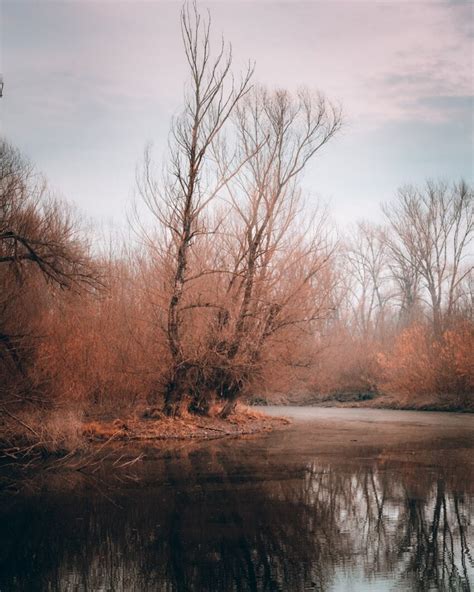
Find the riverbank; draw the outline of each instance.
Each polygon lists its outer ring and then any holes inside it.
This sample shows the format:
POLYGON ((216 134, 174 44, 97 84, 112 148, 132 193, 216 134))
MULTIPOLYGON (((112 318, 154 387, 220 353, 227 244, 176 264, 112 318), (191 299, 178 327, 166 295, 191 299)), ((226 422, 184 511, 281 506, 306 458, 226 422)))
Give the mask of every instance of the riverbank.
POLYGON ((143 441, 183 439, 212 439, 221 437, 247 435, 270 431, 288 424, 289 420, 283 417, 275 417, 269 416, 262 412, 240 404, 233 414, 226 419, 222 419, 217 416, 198 416, 190 414, 185 414, 176 418, 165 417, 159 413, 150 413, 150 417, 117 419, 112 420, 102 418, 84 423, 83 428, 83 434, 90 443, 112 439, 126 441, 143 441))
POLYGON ((254 401, 257 406, 274 405, 306 407, 339 408, 364 408, 394 410, 450 412, 463 413, 474 413, 474 392, 470 397, 463 400, 456 396, 426 395, 413 398, 380 393, 366 392, 343 392, 329 395, 303 396, 276 396, 266 401, 262 398, 258 398, 254 401))
POLYGON ((234 413, 226 419, 222 419, 217 416, 198 416, 186 413, 176 418, 165 417, 157 409, 145 409, 140 414, 124 413, 117 416, 110 412, 80 418, 74 413, 57 411, 53 414, 47 414, 42 417, 34 414, 26 415, 13 415, 2 418, 0 430, 0 458, 15 461, 39 457, 45 458, 55 456, 59 457, 95 453, 98 449, 104 450, 107 445, 115 442, 130 443, 135 448, 141 444, 152 445, 154 441, 193 440, 208 440, 229 437, 234 437, 269 432, 287 425, 291 422, 283 417, 270 416, 261 411, 239 404, 234 413))
POLYGON ((394 410, 421 411, 453 412, 458 413, 474 413, 474 401, 468 401, 461 405, 457 399, 439 399, 435 397, 427 397, 422 399, 412 400, 402 400, 389 395, 379 395, 372 399, 352 400, 346 400, 330 399, 322 401, 313 402, 312 406, 346 408, 364 408, 394 410))

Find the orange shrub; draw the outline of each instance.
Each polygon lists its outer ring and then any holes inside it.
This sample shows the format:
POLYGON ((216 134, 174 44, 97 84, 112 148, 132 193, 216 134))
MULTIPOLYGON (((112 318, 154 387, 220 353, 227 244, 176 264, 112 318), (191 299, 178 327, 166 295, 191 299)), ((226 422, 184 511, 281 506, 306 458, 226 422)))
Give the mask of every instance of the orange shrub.
POLYGON ((467 320, 454 325, 443 334, 440 340, 436 340, 426 326, 417 324, 403 330, 396 340, 391 352, 379 356, 380 364, 384 371, 383 391, 401 397, 402 402, 426 401, 428 396, 433 400, 442 398, 463 406, 472 406, 472 393, 474 386, 473 360, 474 356, 474 325, 467 320))
POLYGON ((465 320, 459 322, 444 333, 442 341, 436 345, 438 382, 439 388, 443 392, 456 394, 460 402, 466 406, 472 406, 474 387, 474 323, 465 320))

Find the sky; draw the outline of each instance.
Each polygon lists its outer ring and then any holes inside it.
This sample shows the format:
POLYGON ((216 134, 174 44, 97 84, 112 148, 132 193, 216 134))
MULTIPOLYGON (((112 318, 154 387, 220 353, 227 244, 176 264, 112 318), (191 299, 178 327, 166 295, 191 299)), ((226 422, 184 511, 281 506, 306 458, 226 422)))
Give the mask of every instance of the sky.
MULTIPOLYGON (((393 198, 398 187, 407 183, 421 184, 426 178, 473 181, 474 155, 473 2, 460 0, 344 0, 274 2, 270 0, 223 1, 198 4, 211 12, 213 32, 233 43, 234 69, 239 72, 250 59, 256 63, 254 81, 272 88, 286 88, 293 91, 303 86, 323 92, 328 98, 342 105, 345 123, 343 129, 310 164, 303 181, 310 202, 319 199, 329 204, 336 222, 343 225, 359 219, 379 220, 379 204, 393 198)), ((134 193, 135 171, 147 143, 153 142, 158 163, 165 159, 170 119, 180 111, 187 73, 179 29, 180 2, 144 1, 0 0, 0 71, 5 79, 4 95, 0 102, 0 131, 44 172, 57 192, 75 203, 87 217, 106 227, 124 225, 134 193)))

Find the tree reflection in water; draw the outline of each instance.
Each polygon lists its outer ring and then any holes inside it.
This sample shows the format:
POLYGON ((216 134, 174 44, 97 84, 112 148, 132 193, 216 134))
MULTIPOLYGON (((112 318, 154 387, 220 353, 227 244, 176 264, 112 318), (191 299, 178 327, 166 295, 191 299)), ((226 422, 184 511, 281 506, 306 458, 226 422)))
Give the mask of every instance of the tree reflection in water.
POLYGON ((256 591, 344 590, 341 577, 368 583, 386 580, 387 589, 416 590, 469 590, 469 569, 473 574, 468 532, 471 504, 468 467, 440 462, 438 468, 387 458, 370 461, 333 457, 317 460, 305 456, 269 455, 255 440, 244 443, 220 442, 169 454, 139 465, 133 479, 107 466, 100 477, 73 474, 50 476, 32 492, 8 498, 0 509, 0 590, 63 590, 256 591))

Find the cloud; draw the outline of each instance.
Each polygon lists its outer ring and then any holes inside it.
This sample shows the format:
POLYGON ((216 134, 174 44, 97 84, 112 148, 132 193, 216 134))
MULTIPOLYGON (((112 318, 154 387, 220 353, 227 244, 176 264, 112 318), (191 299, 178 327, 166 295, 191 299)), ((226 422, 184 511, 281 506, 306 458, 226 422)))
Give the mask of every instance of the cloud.
MULTIPOLYGON (((378 158, 377 190, 390 192, 404 165, 414 174, 401 149, 392 163, 390 149, 379 150, 400 135, 410 146, 410 154, 426 154, 426 140, 441 139, 441 131, 451 128, 449 146, 430 145, 429 171, 449 165, 449 160, 465 163, 472 154, 472 123, 469 119, 473 91, 472 66, 472 6, 469 2, 394 0, 334 0, 313 2, 227 1, 201 4, 211 9, 214 33, 232 41, 236 68, 244 67, 249 59, 256 61, 256 81, 275 87, 280 86, 295 89, 302 85, 319 89, 343 104, 347 119, 346 140, 329 145, 323 184, 318 188, 318 174, 314 178, 314 189, 346 200, 345 190, 360 200, 370 191, 374 176, 374 155, 383 154, 388 159, 384 167, 378 158)), ((170 117, 181 107, 186 68, 180 40, 179 2, 107 1, 52 2, 3 0, 2 38, 6 96, 0 101, 0 115, 4 132, 33 158, 60 187, 94 214, 102 214, 125 202, 130 192, 135 165, 147 140, 155 140, 158 150, 166 145, 170 117)), ((427 163, 419 158, 420 174, 427 163)))
MULTIPOLYGON (((472 117, 474 105, 474 95, 434 95, 419 98, 415 104, 413 111, 425 115, 431 113, 430 121, 447 122, 461 122, 465 124, 467 128, 473 129, 473 122, 472 117)), ((421 121, 421 116, 417 118, 421 121)))

